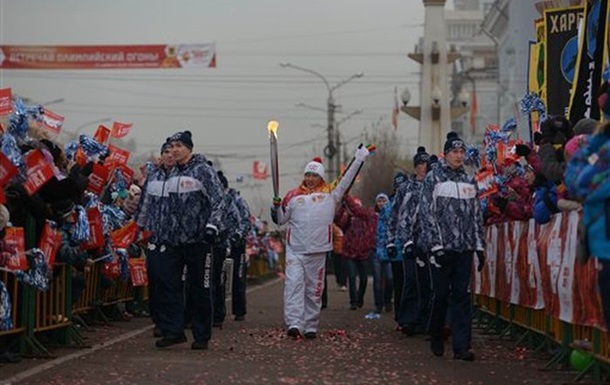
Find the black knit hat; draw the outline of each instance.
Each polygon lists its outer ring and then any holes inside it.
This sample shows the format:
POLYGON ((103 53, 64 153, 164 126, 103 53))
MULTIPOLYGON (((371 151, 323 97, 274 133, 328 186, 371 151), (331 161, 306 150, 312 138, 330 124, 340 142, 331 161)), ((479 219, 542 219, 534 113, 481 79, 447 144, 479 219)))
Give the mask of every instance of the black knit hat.
POLYGON ((439 160, 437 155, 434 154, 430 156, 429 161, 428 163, 429 167, 437 163, 438 163, 439 160))
POLYGON ((228 181, 226 177, 223 172, 219 170, 220 171, 217 171, 218 178, 220 179, 221 183, 225 189, 228 188, 228 181))
POLYGON ((61 219, 71 213, 75 208, 75 204, 71 200, 67 199, 60 200, 51 202, 51 209, 56 219, 61 219))
POLYGON ((414 166, 416 166, 420 164, 427 164, 429 161, 430 156, 426 151, 425 147, 421 146, 417 148, 417 152, 414 157, 413 164, 414 162, 414 166))
POLYGON ((462 149, 466 150, 466 146, 463 140, 459 137, 457 133, 452 131, 447 134, 447 139, 444 145, 444 147, 443 151, 445 154, 453 150, 454 149, 462 148, 462 149))
POLYGON ((192 135, 190 131, 186 130, 187 131, 178 132, 168 138, 169 143, 170 142, 181 142, 183 145, 192 150, 192 149, 194 145, 192 139, 192 135))
POLYGON ((402 172, 397 172, 399 173, 396 173, 393 179, 393 185, 394 189, 396 189, 405 182, 407 181, 407 175, 402 172))
POLYGON ((160 153, 163 154, 164 151, 171 147, 171 143, 168 138, 162 145, 160 149, 160 153))

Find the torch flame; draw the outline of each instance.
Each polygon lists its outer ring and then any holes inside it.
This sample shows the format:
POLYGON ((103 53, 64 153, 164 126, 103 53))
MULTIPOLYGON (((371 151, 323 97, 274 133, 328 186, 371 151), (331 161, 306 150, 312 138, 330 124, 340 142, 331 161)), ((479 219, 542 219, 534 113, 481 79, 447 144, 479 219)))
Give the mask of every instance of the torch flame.
POLYGON ((273 135, 273 136, 277 137, 277 131, 279 124, 277 121, 272 120, 268 122, 268 129, 269 135, 273 135))

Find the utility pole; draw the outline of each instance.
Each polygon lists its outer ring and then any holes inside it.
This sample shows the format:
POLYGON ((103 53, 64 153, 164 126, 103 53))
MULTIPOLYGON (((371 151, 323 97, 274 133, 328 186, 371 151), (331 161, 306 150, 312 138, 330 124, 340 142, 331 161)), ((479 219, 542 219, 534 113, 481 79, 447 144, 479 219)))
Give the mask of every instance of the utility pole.
POLYGON ((327 133, 328 143, 324 151, 324 154, 327 160, 326 167, 326 181, 331 182, 334 178, 338 176, 339 168, 338 169, 335 156, 339 157, 338 150, 338 143, 336 140, 335 114, 338 106, 335 103, 333 95, 333 91, 353 80, 364 76, 365 75, 361 72, 354 74, 332 86, 324 76, 313 70, 288 63, 283 62, 279 65, 284 68, 290 68, 309 73, 317 77, 323 81, 328 91, 327 106, 327 133))

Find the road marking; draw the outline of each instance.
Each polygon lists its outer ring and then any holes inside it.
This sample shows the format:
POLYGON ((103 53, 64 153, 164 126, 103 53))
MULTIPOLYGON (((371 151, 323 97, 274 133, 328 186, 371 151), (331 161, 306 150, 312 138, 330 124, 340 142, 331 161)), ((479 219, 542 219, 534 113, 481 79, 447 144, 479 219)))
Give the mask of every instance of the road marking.
MULTIPOLYGON (((14 385, 27 378, 33 376, 69 361, 75 359, 82 357, 139 335, 154 328, 154 325, 149 325, 142 328, 123 334, 111 339, 108 341, 97 344, 86 350, 75 352, 29 369, 5 380, 0 380, 0 385, 14 385)), ((272 285, 282 280, 278 278, 257 286, 252 287, 246 290, 246 293, 252 293, 272 285)), ((230 298, 226 301, 231 302, 230 298)))

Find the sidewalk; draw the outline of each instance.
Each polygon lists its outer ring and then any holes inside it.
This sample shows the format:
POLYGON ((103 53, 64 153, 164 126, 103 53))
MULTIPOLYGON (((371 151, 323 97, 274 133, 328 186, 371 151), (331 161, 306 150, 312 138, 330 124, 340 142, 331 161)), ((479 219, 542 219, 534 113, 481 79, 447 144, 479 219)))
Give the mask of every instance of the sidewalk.
POLYGON ((191 351, 189 343, 162 350, 155 348, 149 319, 135 319, 128 323, 122 323, 101 333, 118 340, 113 342, 92 333, 85 332, 94 345, 92 349, 68 350, 62 349, 55 360, 24 360, 21 364, 0 365, 0 384, 8 383, 29 385, 74 384, 208 384, 212 385, 229 384, 334 384, 340 385, 371 384, 440 384, 489 384, 493 385, 532 384, 567 384, 573 376, 568 373, 539 371, 545 362, 524 356, 509 341, 498 341, 497 337, 480 335, 475 332, 473 346, 477 359, 474 363, 453 361, 450 354, 440 359, 433 356, 424 337, 409 338, 394 330, 395 326, 390 313, 383 313, 379 320, 367 320, 363 317, 373 308, 370 286, 363 310, 349 311, 348 293, 337 290, 330 276, 329 305, 323 312, 319 338, 309 341, 286 338, 282 323, 282 298, 283 282, 278 279, 250 289, 248 299, 248 313, 244 322, 237 322, 228 317, 222 330, 216 328, 208 351, 191 351))

